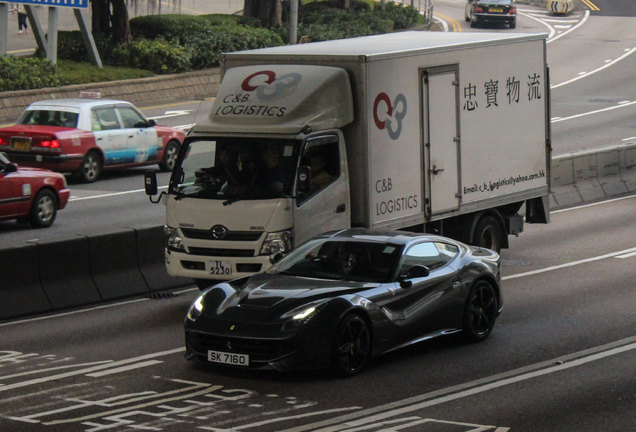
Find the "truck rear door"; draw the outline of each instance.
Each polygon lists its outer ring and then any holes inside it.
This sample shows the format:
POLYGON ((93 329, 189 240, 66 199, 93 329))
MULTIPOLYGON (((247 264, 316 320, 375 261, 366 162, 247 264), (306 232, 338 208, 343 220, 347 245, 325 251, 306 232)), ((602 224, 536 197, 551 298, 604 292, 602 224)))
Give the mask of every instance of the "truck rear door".
POLYGON ((427 218, 459 209, 461 196, 460 187, 459 153, 460 149, 459 128, 458 65, 453 65, 425 69, 421 71, 422 87, 422 94, 423 136, 425 160, 424 179, 429 183, 424 185, 428 199, 426 208, 427 218))

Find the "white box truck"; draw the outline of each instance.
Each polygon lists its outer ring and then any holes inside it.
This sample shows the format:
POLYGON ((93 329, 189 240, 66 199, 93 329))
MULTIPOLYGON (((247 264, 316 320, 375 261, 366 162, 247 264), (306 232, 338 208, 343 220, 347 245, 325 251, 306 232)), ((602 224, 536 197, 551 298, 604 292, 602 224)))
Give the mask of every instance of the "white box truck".
MULTIPOLYGON (((390 34, 245 51, 225 54, 222 63, 222 81, 208 119, 193 126, 182 148, 163 201, 167 208, 166 231, 169 237, 165 258, 169 275, 193 278, 201 288, 218 279, 238 278, 268 269, 272 252, 284 252, 324 231, 358 227, 433 232, 497 250, 508 246, 508 235, 518 235, 523 229, 524 215, 527 223, 549 223, 550 160, 549 83, 546 59, 546 35, 536 34, 403 32, 390 34)), ((148 172, 146 183, 148 195, 157 194, 156 179, 148 172)))

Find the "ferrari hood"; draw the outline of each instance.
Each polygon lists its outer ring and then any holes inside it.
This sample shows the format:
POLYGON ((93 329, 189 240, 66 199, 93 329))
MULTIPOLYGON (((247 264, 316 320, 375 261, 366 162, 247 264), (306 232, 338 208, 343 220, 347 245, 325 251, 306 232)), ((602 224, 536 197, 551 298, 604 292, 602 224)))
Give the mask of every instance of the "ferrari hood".
POLYGON ((231 284, 223 284, 209 291, 206 296, 213 304, 218 302, 215 314, 218 316, 231 319, 241 316, 249 311, 256 314, 260 311, 265 315, 272 313, 278 315, 301 305, 324 299, 334 298, 346 294, 351 294, 377 286, 378 284, 337 280, 328 280, 279 275, 260 274, 249 278, 245 286, 237 290, 228 290, 231 284), (224 295, 219 292, 214 290, 226 291, 224 295))

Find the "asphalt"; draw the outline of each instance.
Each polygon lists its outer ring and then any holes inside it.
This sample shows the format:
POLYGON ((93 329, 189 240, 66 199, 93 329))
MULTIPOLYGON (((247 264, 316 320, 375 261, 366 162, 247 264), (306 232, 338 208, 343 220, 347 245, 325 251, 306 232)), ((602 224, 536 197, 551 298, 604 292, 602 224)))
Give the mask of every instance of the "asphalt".
MULTIPOLYGON (((241 13, 245 0, 180 0, 180 8, 170 6, 171 0, 156 2, 161 4, 161 10, 152 8, 147 0, 138 0, 137 8, 129 7, 129 17, 157 14, 170 14, 177 13, 194 15, 215 13, 228 14, 241 13)), ((29 55, 33 53, 37 45, 30 27, 30 25, 27 34, 18 35, 18 15, 10 13, 8 17, 8 28, 7 55, 29 55)), ((58 30, 63 31, 80 30, 71 7, 59 7, 58 30)), ((34 6, 33 11, 45 33, 48 27, 48 6, 34 6)), ((90 18, 90 6, 87 11, 90 18)))

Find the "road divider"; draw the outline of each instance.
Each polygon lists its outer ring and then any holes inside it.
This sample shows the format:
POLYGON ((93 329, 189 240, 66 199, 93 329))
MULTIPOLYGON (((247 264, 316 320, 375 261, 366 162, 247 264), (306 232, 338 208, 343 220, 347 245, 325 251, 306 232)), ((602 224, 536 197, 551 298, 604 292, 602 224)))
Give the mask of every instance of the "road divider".
POLYGON ((0 265, 2 277, 0 281, 0 320, 7 319, 72 308, 187 286, 194 283, 191 279, 175 278, 168 275, 164 263, 164 251, 166 240, 162 225, 152 227, 128 228, 87 236, 78 234, 54 240, 31 241, 11 247, 0 247, 0 265))
POLYGON ((562 208, 619 196, 636 193, 636 143, 626 143, 619 145, 592 150, 588 150, 557 156, 552 159, 551 178, 551 208, 562 208))

